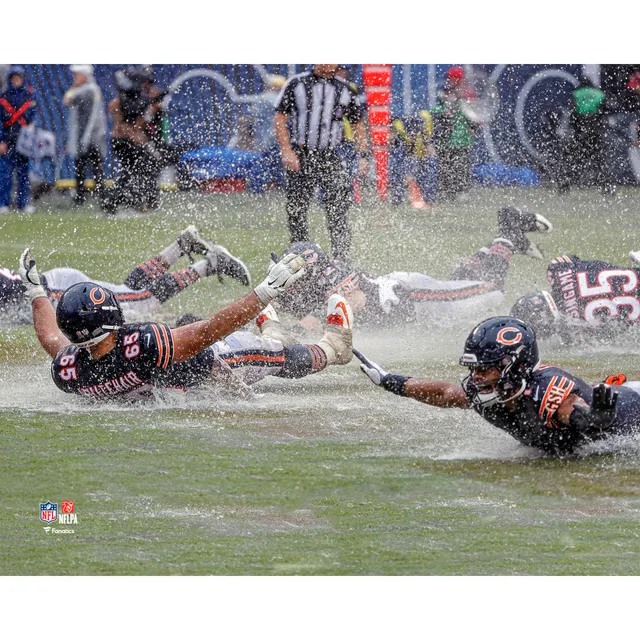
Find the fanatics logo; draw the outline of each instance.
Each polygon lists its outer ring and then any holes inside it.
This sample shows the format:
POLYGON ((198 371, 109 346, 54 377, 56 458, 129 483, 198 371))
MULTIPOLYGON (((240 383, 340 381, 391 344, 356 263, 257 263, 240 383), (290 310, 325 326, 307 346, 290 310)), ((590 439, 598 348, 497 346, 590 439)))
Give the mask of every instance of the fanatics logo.
POLYGON ((57 503, 52 503, 48 501, 45 503, 40 503, 40 520, 44 522, 56 522, 58 515, 58 507, 57 503))

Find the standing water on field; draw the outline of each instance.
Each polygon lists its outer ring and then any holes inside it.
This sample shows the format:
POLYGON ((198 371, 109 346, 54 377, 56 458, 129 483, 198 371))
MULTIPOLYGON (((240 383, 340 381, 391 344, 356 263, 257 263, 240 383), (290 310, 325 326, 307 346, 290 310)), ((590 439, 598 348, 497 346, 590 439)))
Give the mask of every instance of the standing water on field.
MULTIPOLYGON (((95 403, 61 393, 51 381, 48 361, 28 327, 0 329, 0 480, 4 496, 0 519, 6 536, 0 564, 8 574, 512 574, 637 574, 640 570, 640 440, 625 438, 591 445, 572 458, 559 461, 523 446, 470 411, 437 409, 375 388, 354 362, 299 380, 268 378, 253 387, 253 398, 237 398, 208 386, 184 394, 167 392, 144 406, 95 403), (45 532, 39 517, 39 504, 74 499, 78 522, 72 535, 58 536, 45 532)), ((580 192, 562 199, 544 191, 504 190, 500 192, 472 192, 472 201, 418 213, 408 207, 353 210, 354 260, 376 275, 407 268, 445 279, 456 262, 495 235, 495 211, 505 203, 541 211, 555 223, 554 233, 543 239, 546 259, 569 251, 626 265, 626 251, 640 246, 635 215, 640 199, 632 190, 612 203, 580 192)), ((70 265, 115 283, 191 222, 244 259, 257 283, 263 277, 270 250, 281 251, 286 244, 284 201, 276 194, 263 200, 244 196, 226 200, 170 197, 159 212, 140 219, 102 220, 81 213, 31 216, 28 225, 16 219, 0 245, 0 256, 6 265, 29 243, 43 268, 70 265), (96 231, 113 247, 109 253, 94 245, 96 231)), ((459 382, 466 370, 458 365, 462 345, 475 319, 367 332, 356 327, 353 345, 390 372, 459 382)), ((640 379, 640 342, 570 348, 548 341, 540 344, 543 361, 557 363, 594 384, 613 372, 640 379)), ((198 283, 163 307, 161 317, 170 323, 182 312, 209 313, 247 292, 237 283, 210 281, 198 283)), ((510 269, 504 313, 521 294, 544 287, 546 262, 516 256, 510 269)), ((326 245, 323 214, 313 209, 311 231, 326 245)))

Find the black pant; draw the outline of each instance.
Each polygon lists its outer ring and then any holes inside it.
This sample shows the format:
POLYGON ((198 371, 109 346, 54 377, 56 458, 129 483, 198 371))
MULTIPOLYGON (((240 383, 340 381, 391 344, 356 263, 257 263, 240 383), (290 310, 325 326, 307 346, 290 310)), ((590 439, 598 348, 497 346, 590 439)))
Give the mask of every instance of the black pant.
POLYGON ((470 155, 470 148, 459 148, 443 145, 438 151, 438 179, 437 196, 442 199, 453 198, 458 194, 469 190, 470 186, 470 174, 471 170, 470 155))
POLYGON ((570 185, 579 186, 587 186, 594 185, 606 192, 612 189, 614 182, 613 176, 610 170, 607 155, 607 139, 608 131, 603 118, 598 116, 592 118, 572 118, 570 122, 572 127, 572 136, 565 147, 560 170, 560 186, 567 189, 570 185))
POLYGON ((300 172, 287 171, 287 180, 286 189, 287 203, 286 207, 292 243, 304 241, 309 241, 307 214, 311 200, 318 186, 323 189, 323 199, 334 258, 347 262, 350 245, 350 233, 347 214, 351 201, 348 175, 344 164, 334 150, 310 151, 296 149, 300 164, 300 172))
POLYGON ((74 161, 76 181, 76 193, 75 202, 83 205, 87 198, 88 190, 85 186, 84 182, 86 178, 87 170, 89 167, 94 174, 96 195, 102 200, 104 196, 104 159, 100 151, 97 147, 91 146, 85 151, 77 155, 74 161))
POLYGON ((153 208, 157 206, 159 193, 157 181, 157 162, 145 146, 133 142, 129 140, 117 138, 112 140, 112 146, 114 154, 118 160, 119 166, 116 176, 114 185, 106 192, 104 206, 106 211, 112 213, 121 205, 142 209, 153 208))

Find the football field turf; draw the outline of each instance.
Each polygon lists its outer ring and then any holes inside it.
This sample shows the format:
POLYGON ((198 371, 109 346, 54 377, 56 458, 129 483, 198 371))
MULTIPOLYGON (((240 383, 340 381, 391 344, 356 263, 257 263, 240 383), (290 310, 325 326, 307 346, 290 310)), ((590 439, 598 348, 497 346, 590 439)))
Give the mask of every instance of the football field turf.
MULTIPOLYGON (((241 401, 203 388, 186 398, 170 398, 145 407, 98 406, 59 392, 51 381, 47 359, 30 327, 0 328, 0 480, 1 574, 45 575, 204 574, 229 575, 567 575, 640 574, 640 439, 591 447, 589 455, 566 460, 549 459, 518 444, 471 412, 438 410, 376 389, 353 363, 299 381, 269 379, 255 386, 256 397, 241 401), (75 533, 47 533, 39 512, 40 503, 74 500, 77 523, 52 525, 75 533)), ((352 209, 353 261, 374 274, 411 269, 446 279, 457 261, 495 237, 497 207, 512 203, 546 215, 556 226, 552 235, 537 237, 548 259, 567 252, 628 266, 627 251, 640 248, 640 190, 627 188, 610 200, 588 189, 560 196, 545 190, 474 190, 468 203, 439 206, 428 212, 377 204, 370 193, 364 206, 352 209)), ((155 214, 107 219, 90 209, 71 211, 59 202, 32 216, 9 215, 0 217, 0 266, 15 268, 24 246, 31 246, 41 271, 58 266, 78 267, 96 278, 120 282, 134 266, 167 245, 190 223, 246 261, 256 284, 264 277, 270 249, 281 252, 287 241, 284 200, 278 193, 265 196, 168 194, 155 214)), ((458 381, 463 371, 457 363, 463 342, 474 322, 354 334, 354 345, 393 372, 458 381)), ((609 347, 570 349, 542 342, 542 360, 564 366, 593 383, 620 371, 640 380, 640 342, 609 347)), ((170 323, 181 312, 209 313, 246 292, 239 284, 211 279, 199 282, 164 306, 159 317, 170 323)), ((510 269, 506 310, 519 295, 545 286, 545 262, 515 255, 510 269)), ((322 211, 315 207, 311 217, 312 237, 328 245, 322 211)))

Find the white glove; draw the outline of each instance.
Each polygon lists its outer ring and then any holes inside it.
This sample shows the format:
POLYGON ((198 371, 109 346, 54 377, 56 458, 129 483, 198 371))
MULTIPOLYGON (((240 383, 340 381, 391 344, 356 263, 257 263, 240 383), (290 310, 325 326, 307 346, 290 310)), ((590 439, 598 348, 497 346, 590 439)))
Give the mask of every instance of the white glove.
POLYGON ((271 261, 267 276, 264 281, 257 286, 254 291, 260 300, 265 306, 305 274, 305 270, 303 268, 306 263, 303 257, 292 253, 287 255, 278 263, 276 253, 271 252, 271 261))
POLYGON ((361 362, 360 368, 370 379, 375 385, 380 386, 383 380, 389 373, 375 363, 366 358, 362 353, 355 349, 353 349, 353 353, 361 362))
POLYGON ((31 303, 36 299, 42 297, 48 297, 41 283, 37 269, 35 260, 30 257, 30 249, 26 248, 20 257, 19 271, 22 281, 22 283, 26 290, 26 294, 29 298, 31 303))

